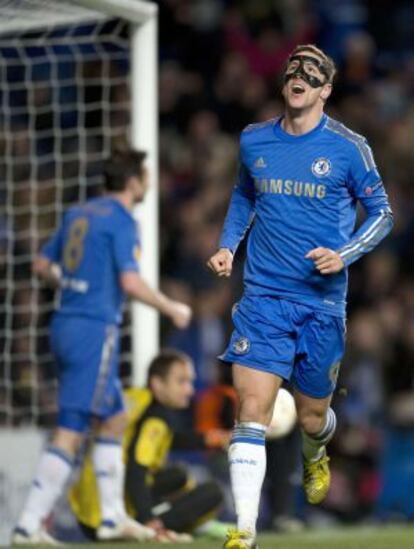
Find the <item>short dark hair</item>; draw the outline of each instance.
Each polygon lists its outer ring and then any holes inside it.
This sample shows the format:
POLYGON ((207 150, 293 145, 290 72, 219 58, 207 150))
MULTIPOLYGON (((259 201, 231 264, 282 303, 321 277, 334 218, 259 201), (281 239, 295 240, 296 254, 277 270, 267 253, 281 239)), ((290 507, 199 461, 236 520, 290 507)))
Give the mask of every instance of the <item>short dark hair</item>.
POLYGON ((319 48, 313 44, 308 44, 304 45, 300 45, 296 46, 289 56, 287 63, 289 63, 290 57, 306 52, 310 52, 317 56, 321 59, 323 67, 326 73, 327 77, 327 82, 332 84, 337 71, 335 63, 332 58, 325 53, 319 48))
POLYGON ((172 367, 176 362, 183 363, 192 362, 190 357, 186 353, 173 349, 163 349, 151 362, 148 370, 147 379, 147 385, 149 385, 150 381, 153 377, 158 377, 165 379, 168 375, 172 367))
POLYGON ((117 192, 125 190, 126 184, 129 178, 135 176, 142 177, 143 173, 143 162, 148 154, 145 151, 128 149, 115 151, 109 159, 104 163, 104 185, 106 190, 109 191, 117 192))

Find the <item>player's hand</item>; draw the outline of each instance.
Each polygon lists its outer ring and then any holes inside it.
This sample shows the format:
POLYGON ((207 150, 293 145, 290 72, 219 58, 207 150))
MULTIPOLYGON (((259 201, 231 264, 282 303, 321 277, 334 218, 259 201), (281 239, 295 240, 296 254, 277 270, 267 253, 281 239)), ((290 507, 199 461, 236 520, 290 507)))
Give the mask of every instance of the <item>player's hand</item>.
POLYGON ((207 265, 213 272, 219 276, 223 276, 228 277, 231 275, 233 262, 233 254, 228 248, 222 248, 212 256, 207 263, 207 265))
POLYGON ((146 522, 145 526, 151 528, 155 531, 156 535, 153 541, 162 542, 160 543, 167 542, 167 544, 170 540, 168 538, 167 531, 165 528, 163 521, 159 519, 151 519, 150 521, 146 522))
POLYGON ((172 530, 166 529, 161 533, 160 538, 156 537, 154 541, 159 541, 162 543, 181 543, 179 544, 188 543, 192 543, 194 540, 190 534, 186 533, 180 533, 172 530))
POLYGON ((345 266, 343 261, 339 254, 331 249, 322 247, 318 247, 308 252, 305 256, 305 258, 312 259, 314 262, 315 267, 320 273, 324 275, 337 273, 341 271, 345 266))
POLYGON ((153 530, 157 532, 164 529, 164 524, 162 520, 154 518, 146 522, 145 525, 146 526, 153 529, 153 530))
POLYGON ((34 274, 40 278, 47 284, 52 288, 56 289, 60 287, 62 282, 62 271, 60 266, 56 263, 52 262, 47 258, 43 256, 39 255, 34 260, 32 266, 32 270, 34 274))
POLYGON ((192 315, 192 309, 187 305, 183 303, 176 301, 171 301, 170 307, 171 307, 170 313, 169 315, 174 325, 179 329, 183 329, 187 328, 191 321, 192 315))
POLYGON ((183 543, 188 543, 194 540, 189 534, 182 534, 165 528, 163 521, 159 519, 152 519, 146 523, 146 527, 147 526, 155 530, 156 534, 154 541, 162 543, 176 543, 178 542, 183 543))

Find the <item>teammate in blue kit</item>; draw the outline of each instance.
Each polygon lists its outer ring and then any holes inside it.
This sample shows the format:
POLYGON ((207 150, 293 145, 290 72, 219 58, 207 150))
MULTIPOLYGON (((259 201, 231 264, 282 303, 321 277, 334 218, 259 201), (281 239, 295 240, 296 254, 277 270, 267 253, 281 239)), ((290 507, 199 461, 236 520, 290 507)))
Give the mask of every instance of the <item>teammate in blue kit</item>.
POLYGON ((188 306, 170 299, 160 292, 149 287, 140 275, 138 262, 140 247, 138 227, 132 215, 132 207, 143 200, 148 186, 148 176, 144 165, 145 153, 137 151, 117 152, 105 165, 105 183, 106 195, 69 209, 57 231, 46 244, 34 262, 33 271, 42 279, 60 290, 60 304, 51 322, 51 345, 59 370, 59 407, 58 424, 49 446, 42 456, 27 500, 12 539, 13 544, 57 544, 55 540, 46 532, 43 523, 61 494, 70 475, 75 457, 86 431, 94 424, 96 434, 93 457, 103 519, 97 533, 99 540, 122 539, 146 540, 154 536, 154 531, 129 518, 124 507, 124 471, 121 442, 126 422, 118 369, 119 355, 119 324, 121 320, 121 310, 125 296, 147 304, 168 316, 178 328, 185 328, 190 321, 191 311, 188 306))
POLYGON ((244 280, 244 294, 233 313, 234 331, 223 359, 233 364, 233 380, 240 399, 240 409, 229 452, 232 487, 238 521, 237 530, 230 532, 224 546, 228 549, 256 548, 256 526, 261 488, 265 471, 265 432, 271 418, 275 398, 283 380, 293 380, 295 401, 303 437, 304 487, 308 501, 313 504, 321 502, 327 494, 330 481, 326 445, 335 433, 336 419, 330 404, 344 347, 347 267, 377 245, 392 228, 392 215, 387 196, 366 139, 323 113, 325 103, 331 93, 335 66, 330 58, 312 44, 295 48, 287 62, 282 93, 285 101, 284 115, 263 123, 250 125, 242 132, 240 144, 240 170, 225 222, 219 250, 209 261, 210 268, 220 276, 230 276, 237 246, 249 229, 244 280), (367 217, 358 230, 354 231, 357 201, 362 205, 367 217))

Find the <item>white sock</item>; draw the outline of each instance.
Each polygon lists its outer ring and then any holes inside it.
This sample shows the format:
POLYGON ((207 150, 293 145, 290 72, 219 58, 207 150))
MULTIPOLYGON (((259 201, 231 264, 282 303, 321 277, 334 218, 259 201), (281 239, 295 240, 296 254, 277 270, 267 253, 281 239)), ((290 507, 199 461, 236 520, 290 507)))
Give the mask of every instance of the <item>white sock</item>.
POLYGON ((102 522, 111 523, 116 523, 122 517, 126 515, 124 503, 124 485, 125 467, 123 461, 122 446, 119 440, 109 438, 99 437, 95 441, 92 457, 99 491, 102 522))
POLYGON ((326 422, 324 428, 318 433, 314 435, 310 435, 302 431, 302 453, 306 461, 316 461, 321 458, 324 452, 326 444, 332 439, 336 429, 336 415, 332 408, 329 408, 327 414, 326 422))
POLYGON ((29 534, 31 534, 39 529, 44 519, 46 519, 52 510, 57 500, 62 493, 72 470, 73 462, 73 458, 61 450, 55 447, 49 447, 43 454, 40 460, 32 485, 19 521, 17 527, 24 530, 29 534))
POLYGON ((232 490, 237 518, 237 529, 242 530, 250 530, 255 537, 256 533, 256 525, 259 509, 261 491, 266 469, 265 435, 266 427, 260 424, 251 422, 245 422, 235 425, 229 450, 229 461, 232 490))

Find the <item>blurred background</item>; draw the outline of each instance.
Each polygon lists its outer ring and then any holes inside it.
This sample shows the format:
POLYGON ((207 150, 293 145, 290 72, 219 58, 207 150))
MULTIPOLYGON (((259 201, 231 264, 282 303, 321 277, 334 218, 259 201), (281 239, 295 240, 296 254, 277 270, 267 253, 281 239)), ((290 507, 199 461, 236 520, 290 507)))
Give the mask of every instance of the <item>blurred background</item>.
MULTIPOLYGON (((285 441, 277 440, 270 449, 268 496, 264 501, 263 527, 298 528, 304 523, 322 524, 336 522, 414 519, 414 207, 414 3, 409 0, 163 0, 159 3, 160 243, 162 287, 168 294, 192 304, 196 315, 187 331, 178 333, 166 324, 162 324, 162 344, 177 347, 191 355, 197 370, 197 396, 193 411, 178 421, 203 429, 208 427, 197 424, 197 402, 209 391, 230 380, 215 359, 223 350, 231 330, 230 310, 242 291, 243 246, 239 251, 232 280, 216 280, 205 268, 206 261, 216 248, 237 168, 239 134, 245 125, 274 117, 282 112, 281 77, 287 55, 298 44, 313 42, 336 60, 339 72, 326 112, 368 138, 394 209, 395 225, 393 232, 378 249, 351 267, 347 346, 334 403, 339 421, 338 432, 332 444, 332 488, 326 501, 318 512, 307 508, 301 495, 298 439, 295 430, 285 441), (281 486, 282 471, 288 471, 287 481, 281 486), (285 464, 287 454, 298 458, 285 464), (277 521, 282 516, 294 521, 277 521)), ((86 85, 83 100, 92 106, 84 117, 85 136, 75 134, 60 144, 59 153, 68 161, 58 173, 50 152, 56 151, 56 135, 33 146, 24 115, 13 119, 7 130, 16 132, 12 147, 0 133, 0 149, 5 154, 18 159, 13 166, 1 165, 2 179, 15 182, 11 200, 3 183, 0 194, 10 207, 0 217, 0 296, 4 305, 0 313, 1 343, 4 360, 0 372, 4 383, 0 386, 1 422, 17 426, 31 421, 34 408, 44 410, 35 420, 49 426, 54 418, 53 363, 47 352, 47 323, 51 294, 28 285, 30 259, 54 227, 65 205, 98 194, 102 158, 113 146, 125 140, 128 121, 127 55, 123 53, 126 28, 118 25, 99 29, 117 36, 118 57, 110 66, 111 89, 105 98, 109 109, 93 108, 105 93, 100 83, 86 85), (45 158, 34 174, 29 164, 34 155, 45 158), (12 210, 14 218, 13 244, 6 222, 12 210), (36 368, 36 387, 44 387, 33 393, 33 364, 36 368), (64 183, 58 198, 55 181, 58 177, 64 183), (35 345, 30 347, 34 330, 38 330, 35 345), (27 180, 35 178, 38 186, 29 185, 27 180), (60 209, 46 207, 59 201, 60 209), (87 181, 80 191, 79 177, 87 181), (15 290, 10 298, 10 280, 15 290)), ((36 119, 36 129, 46 131, 50 123, 47 104, 70 105, 75 92, 68 87, 58 96, 46 86, 38 86, 34 100, 44 114, 36 119)), ((79 123, 74 109, 66 108, 59 124, 67 131, 79 123)), ((223 472, 223 461, 209 463, 210 457, 199 458, 195 466, 223 472)), ((83 63, 83 81, 98 75, 100 65, 83 63)), ((8 74, 8 82, 22 82, 28 75, 8 74)), ((127 381, 130 372, 127 353, 122 370, 127 381)), ((68 68, 53 76, 57 82, 71 72, 68 68)), ((41 83, 46 77, 44 66, 34 77, 41 83)), ((128 352, 129 338, 126 332, 123 348, 128 352)), ((15 107, 26 100, 14 96, 15 107)), ((223 397, 223 410, 230 403, 223 397)), ((231 519, 230 506, 224 516, 231 519)))

